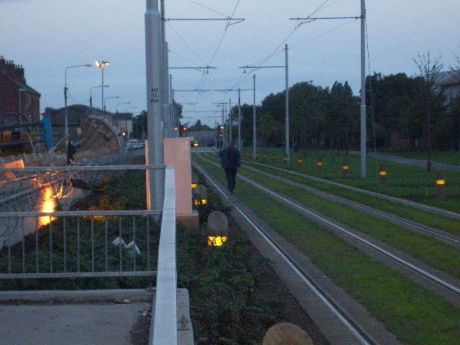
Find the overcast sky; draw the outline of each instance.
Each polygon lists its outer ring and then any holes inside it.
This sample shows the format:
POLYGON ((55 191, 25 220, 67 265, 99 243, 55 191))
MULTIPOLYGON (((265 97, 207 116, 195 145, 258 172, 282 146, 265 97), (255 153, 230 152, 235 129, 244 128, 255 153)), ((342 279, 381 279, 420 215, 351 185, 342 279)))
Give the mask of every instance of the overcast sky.
MULTIPOLYGON (((137 109, 127 109, 136 113, 145 108, 144 0, 0 0, 0 55, 25 67, 27 83, 42 94, 41 107, 63 107, 64 70, 66 66, 89 63, 101 58, 110 61, 111 65, 106 71, 106 97, 120 96, 120 100, 107 100, 107 109, 114 111, 118 102, 128 102, 137 109)), ((252 87, 250 76, 237 67, 250 64, 284 65, 284 55, 281 45, 299 22, 289 21, 290 17, 308 16, 324 3, 317 16, 354 16, 360 13, 360 0, 166 0, 166 18, 220 17, 232 15, 245 18, 245 22, 227 27, 225 22, 183 22, 171 21, 167 23, 167 38, 170 50, 170 66, 195 66, 210 65, 218 68, 207 75, 191 70, 172 70, 174 89, 252 87)), ((430 52, 435 56, 441 55, 446 68, 454 63, 455 55, 460 55, 460 0, 372 0, 367 2, 369 48, 371 72, 387 74, 402 72, 412 75, 417 72, 413 60, 419 52, 430 52)), ((315 22, 300 26, 287 41, 290 48, 290 82, 311 81, 326 88, 336 81, 349 81, 355 93, 359 93, 360 71, 360 26, 357 20, 315 22)), ((100 70, 92 68, 70 70, 68 76, 70 103, 88 104, 90 87, 100 85, 100 70)), ((184 106, 185 116, 202 117, 207 123, 214 123, 214 119, 203 117, 216 115, 211 113, 192 114, 192 110, 217 110, 213 102, 229 101, 236 102, 236 94, 195 94, 175 93, 178 103, 198 103, 184 106)), ((280 92, 284 87, 284 71, 280 69, 257 70, 257 103, 271 92, 280 92)), ((252 93, 244 92, 242 102, 252 103, 252 93)), ((94 90, 95 106, 100 106, 100 92, 94 90)), ((120 105, 120 110, 125 110, 128 105, 120 105)))

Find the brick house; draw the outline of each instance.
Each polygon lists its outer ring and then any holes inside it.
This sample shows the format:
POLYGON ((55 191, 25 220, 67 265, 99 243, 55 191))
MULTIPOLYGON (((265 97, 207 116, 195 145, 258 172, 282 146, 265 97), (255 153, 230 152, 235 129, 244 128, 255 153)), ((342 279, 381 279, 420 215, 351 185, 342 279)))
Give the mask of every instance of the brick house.
POLYGON ((38 123, 40 119, 40 94, 31 87, 27 85, 24 75, 24 70, 22 66, 15 65, 13 61, 8 61, 0 56, 0 126, 8 126, 27 123, 38 123))

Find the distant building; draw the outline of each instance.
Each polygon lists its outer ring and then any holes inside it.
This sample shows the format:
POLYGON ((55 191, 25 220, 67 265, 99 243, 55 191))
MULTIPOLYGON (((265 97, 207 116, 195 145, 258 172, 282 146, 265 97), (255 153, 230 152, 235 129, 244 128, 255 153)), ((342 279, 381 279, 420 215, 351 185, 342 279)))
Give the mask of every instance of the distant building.
POLYGON ((124 133, 125 138, 131 138, 133 130, 133 114, 131 113, 114 113, 113 116, 113 123, 119 128, 120 128, 121 132, 124 133))
POLYGON ((442 90, 446 98, 445 104, 447 105, 452 104, 454 100, 460 96, 460 71, 446 71, 440 73, 437 79, 435 87, 442 90))
POLYGON ((192 137, 194 141, 198 141, 198 144, 203 147, 212 146, 216 145, 215 144, 216 138, 216 134, 215 130, 205 130, 201 131, 188 131, 186 134, 187 137, 192 137))
POLYGON ((22 123, 38 123, 40 119, 40 94, 31 87, 27 85, 24 75, 24 70, 22 66, 15 65, 13 61, 8 61, 0 56, 0 125, 12 125, 22 123))

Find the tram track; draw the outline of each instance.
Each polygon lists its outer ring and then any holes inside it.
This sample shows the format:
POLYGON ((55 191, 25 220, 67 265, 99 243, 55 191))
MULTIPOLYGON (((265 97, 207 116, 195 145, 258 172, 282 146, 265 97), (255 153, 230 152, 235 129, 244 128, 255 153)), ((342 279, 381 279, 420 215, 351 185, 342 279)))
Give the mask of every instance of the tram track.
POLYGON ((245 163, 255 166, 263 167, 284 173, 304 178, 315 182, 324 184, 367 195, 380 199, 396 203, 416 209, 424 211, 440 216, 456 220, 460 220, 460 214, 456 212, 451 211, 423 204, 414 201, 379 193, 333 181, 328 180, 323 178, 317 177, 278 167, 262 163, 250 161, 242 161, 245 163))
POLYGON ((439 240, 447 244, 460 249, 460 238, 451 234, 445 232, 404 218, 354 201, 322 191, 316 188, 279 176, 251 167, 244 167, 247 169, 270 178, 274 180, 279 181, 311 193, 323 199, 347 206, 370 215, 390 222, 396 225, 402 226, 406 229, 427 235, 439 240))
MULTIPOLYGON (((245 176, 239 174, 238 177, 243 181, 277 201, 287 206, 303 215, 328 228, 335 232, 350 242, 354 242, 387 259, 393 263, 393 267, 398 266, 403 268, 406 272, 406 276, 410 276, 420 284, 421 282, 427 288, 438 294, 442 295, 452 303, 460 307, 460 283, 455 279, 447 275, 419 262, 403 253, 399 252, 388 246, 382 244, 375 240, 341 224, 313 210, 309 209, 300 203, 292 199, 270 189, 260 184, 245 176), (414 272, 417 277, 413 277, 414 272)), ((202 158, 205 162, 218 166, 215 162, 202 158)))
POLYGON ((241 207, 233 198, 229 196, 213 177, 208 173, 197 163, 193 162, 194 168, 205 177, 208 182, 228 204, 230 204, 233 208, 268 245, 283 261, 292 271, 299 280, 308 287, 315 296, 320 300, 333 316, 337 318, 342 325, 350 334, 356 340, 355 344, 368 345, 375 345, 380 344, 369 332, 359 325, 353 316, 349 314, 345 308, 344 308, 312 278, 292 256, 289 252, 282 247, 258 222, 254 217, 241 207))

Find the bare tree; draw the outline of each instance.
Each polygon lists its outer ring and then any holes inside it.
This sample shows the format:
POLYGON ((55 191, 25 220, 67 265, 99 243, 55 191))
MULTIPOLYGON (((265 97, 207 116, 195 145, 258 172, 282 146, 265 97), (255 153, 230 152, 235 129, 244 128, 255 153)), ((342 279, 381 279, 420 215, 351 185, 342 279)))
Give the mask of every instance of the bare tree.
MULTIPOLYGON (((421 75, 425 80, 425 82, 429 91, 433 91, 435 85, 439 78, 440 74, 444 67, 444 65, 441 61, 441 56, 436 57, 432 59, 430 52, 424 53, 418 53, 417 58, 414 59, 414 63, 415 63, 421 75)), ((433 116, 433 112, 432 107, 429 106, 428 101, 428 94, 425 98, 425 104, 424 106, 426 114, 426 133, 427 155, 427 169, 430 173, 432 169, 432 150, 433 140, 432 136, 433 116)))

